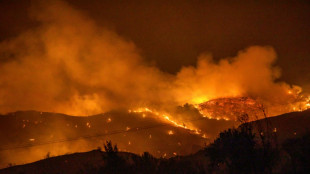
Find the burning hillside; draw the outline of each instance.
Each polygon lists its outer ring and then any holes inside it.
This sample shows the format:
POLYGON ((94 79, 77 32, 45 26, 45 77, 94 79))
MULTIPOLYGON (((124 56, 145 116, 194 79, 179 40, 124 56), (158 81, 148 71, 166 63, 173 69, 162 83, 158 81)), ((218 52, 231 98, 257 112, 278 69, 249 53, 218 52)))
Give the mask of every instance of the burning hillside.
MULTIPOLYGON (((275 65, 277 57, 276 52, 271 46, 252 46, 240 51, 232 57, 225 57, 217 61, 213 59, 212 55, 203 53, 197 59, 197 65, 185 65, 175 74, 166 73, 140 55, 139 48, 131 41, 123 38, 119 35, 105 27, 101 26, 65 2, 59 1, 38 2, 31 7, 31 15, 38 25, 28 31, 20 33, 17 37, 6 40, 0 43, 0 59, 6 61, 0 61, 0 113, 7 113, 22 110, 36 110, 61 113, 72 115, 93 115, 120 109, 129 109, 145 107, 165 111, 169 113, 171 109, 188 103, 194 105, 209 101, 206 105, 212 117, 218 117, 214 108, 210 110, 209 105, 218 108, 215 104, 211 104, 213 99, 234 97, 245 96, 262 99, 265 107, 276 106, 282 108, 277 114, 289 112, 292 107, 300 108, 292 105, 295 100, 293 96, 302 94, 302 89, 297 86, 288 84, 279 80, 281 74, 280 68, 275 65)), ((235 105, 223 104, 226 109, 235 105)), ((233 103, 240 99, 235 99, 228 102, 233 103)), ((182 121, 178 116, 172 119, 182 121)))
POLYGON ((310 96, 304 95, 297 91, 294 92, 289 90, 288 93, 290 96, 287 101, 279 105, 268 102, 261 99, 254 99, 250 97, 229 97, 212 99, 196 105, 197 108, 200 112, 203 115, 210 118, 221 119, 232 119, 236 120, 240 116, 245 114, 249 115, 251 120, 253 121, 260 118, 271 116, 275 116, 280 114, 285 113, 296 111, 302 111, 306 110, 310 108, 310 96))
POLYGON ((227 119, 232 118, 236 119, 240 116, 244 114, 247 114, 251 116, 255 116, 255 118, 258 118, 258 116, 262 115, 262 105, 260 104, 255 100, 248 97, 237 97, 235 98, 220 98, 207 101, 198 105, 198 108, 203 115, 209 117, 209 118, 222 119, 227 119))

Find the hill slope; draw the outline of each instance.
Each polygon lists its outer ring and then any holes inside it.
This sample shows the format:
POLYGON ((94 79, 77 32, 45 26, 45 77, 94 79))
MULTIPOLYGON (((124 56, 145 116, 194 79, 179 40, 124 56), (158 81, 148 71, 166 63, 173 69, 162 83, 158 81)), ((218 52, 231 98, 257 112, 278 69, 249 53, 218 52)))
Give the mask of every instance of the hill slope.
POLYGON ((289 138, 293 138, 300 137, 305 134, 305 133, 310 131, 310 126, 309 128, 310 122, 310 109, 300 112, 294 112, 288 113, 278 116, 273 117, 269 117, 267 120, 265 119, 258 120, 253 122, 254 126, 258 125, 263 127, 267 127, 267 124, 271 132, 276 133, 278 142, 281 143, 287 139, 289 138))
POLYGON ((210 119, 197 120, 196 125, 204 128, 204 131, 208 133, 209 138, 202 138, 202 136, 192 133, 188 130, 165 123, 155 115, 151 113, 145 113, 144 115, 137 113, 129 113, 126 111, 116 111, 98 115, 86 117, 69 116, 62 114, 32 111, 21 111, 0 116, 0 138, 1 142, 0 149, 0 168, 6 167, 9 163, 16 164, 21 164, 39 160, 45 157, 48 153, 53 156, 62 155, 68 153, 83 152, 95 149, 103 144, 107 140, 111 140, 116 143, 121 151, 127 151, 139 154, 143 152, 147 151, 157 157, 163 156, 170 157, 176 154, 186 155, 197 151, 218 134, 222 130, 231 126, 235 123, 222 120, 210 119))
MULTIPOLYGON (((203 147, 205 143, 209 143, 216 137, 219 132, 232 126, 234 123, 221 120, 208 119, 200 120, 195 124, 202 127, 212 135, 207 139, 192 133, 185 129, 179 127, 175 127, 169 124, 165 124, 153 114, 149 113, 143 117, 139 114, 135 113, 129 113, 125 111, 112 112, 88 117, 74 117, 62 114, 31 111, 26 111, 22 112, 17 112, 6 115, 0 116, 0 138, 1 142, 0 157, 0 162, 1 168, 8 166, 9 163, 14 164, 21 164, 36 161, 44 158, 48 155, 55 156, 61 155, 69 153, 84 152, 101 147, 105 140, 112 140, 112 142, 117 143, 120 150, 140 154, 146 150, 157 157, 172 157, 176 155, 187 155, 195 152, 203 147)), ((279 143, 283 142, 286 139, 300 136, 307 132, 310 121, 310 110, 290 113, 268 118, 268 125, 272 130, 276 130, 279 143)), ((253 122, 262 125, 266 125, 266 119, 253 122)))

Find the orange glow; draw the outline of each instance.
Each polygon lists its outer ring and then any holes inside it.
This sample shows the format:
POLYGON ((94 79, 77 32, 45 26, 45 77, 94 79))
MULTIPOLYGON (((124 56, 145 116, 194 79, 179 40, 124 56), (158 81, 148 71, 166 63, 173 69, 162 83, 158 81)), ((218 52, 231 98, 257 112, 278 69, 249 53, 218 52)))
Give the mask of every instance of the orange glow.
MULTIPOLYGON (((187 126, 183 123, 184 124, 179 123, 175 120, 173 120, 174 116, 173 118, 170 114, 163 113, 157 112, 159 111, 152 110, 146 107, 142 107, 144 108, 132 109, 128 110, 129 113, 139 113, 143 115, 143 114, 147 113, 151 113, 159 117, 156 117, 161 119, 161 120, 166 122, 176 127, 182 128, 190 131, 191 133, 198 134, 198 135, 201 134, 200 130, 192 126, 187 126)), ((172 130, 171 132, 173 133, 172 130)))
POLYGON ((168 133, 168 135, 173 135, 175 133, 171 130, 169 130, 168 133))
POLYGON ((106 122, 109 123, 112 121, 111 118, 108 118, 106 122))
MULTIPOLYGON (((144 106, 154 106, 160 108, 167 106, 175 107, 184 105, 185 103, 196 105, 212 100, 221 98, 250 97, 261 100, 268 109, 270 115, 274 115, 289 112, 293 110, 303 110, 310 107, 301 97, 302 91, 301 87, 289 84, 279 80, 281 74, 278 67, 274 65, 278 56, 274 49, 268 46, 251 46, 239 51, 235 54, 228 57, 223 57, 215 61, 211 54, 202 53, 197 57, 192 57, 198 61, 194 66, 183 66, 174 75, 161 71, 158 67, 150 65, 140 53, 140 49, 133 42, 123 38, 114 31, 99 26, 91 19, 69 5, 60 1, 51 5, 46 4, 39 8, 34 8, 31 14, 38 20, 38 26, 26 32, 22 32, 16 37, 2 43, 0 54, 3 60, 11 60, 10 55, 15 55, 15 59, 21 61, 1 61, 0 84, 7 84, 0 89, 0 112, 4 113, 30 109, 84 116, 98 114, 119 109, 140 107, 142 102, 144 106)), ((214 116, 204 113, 206 117, 226 120, 233 119, 228 116, 214 116)), ((175 121, 172 117, 168 116, 170 121, 175 121)), ((162 113, 152 112, 158 116, 162 113)), ((175 122, 176 125, 181 123, 175 122)))
MULTIPOLYGON (((98 114, 104 121, 96 122, 87 117, 80 122, 57 122, 56 124, 64 123, 64 127, 59 128, 53 124, 48 132, 45 139, 30 134, 45 123, 24 117, 14 126, 29 134, 21 139, 29 144, 34 144, 55 139, 66 139, 88 135, 88 140, 81 139, 75 148, 60 145, 59 153, 65 153, 72 149, 76 150, 87 149, 87 143, 94 141, 99 144, 93 135, 105 134, 105 137, 95 137, 102 139, 115 138, 112 143, 119 143, 127 151, 141 150, 145 147, 158 151, 157 146, 164 137, 173 143, 168 143, 181 148, 196 149, 188 145, 196 140, 198 144, 213 139, 215 132, 227 125, 234 124, 238 116, 248 114, 251 120, 263 118, 266 110, 266 116, 273 116, 293 111, 302 111, 310 108, 310 96, 298 86, 282 81, 280 67, 276 66, 277 60, 277 52, 270 46, 250 46, 225 57, 214 57, 207 52, 209 48, 199 48, 202 52, 195 57, 189 57, 191 63, 168 68, 175 69, 173 73, 156 66, 158 62, 151 62, 150 57, 143 57, 149 54, 141 54, 143 45, 137 44, 129 37, 123 38, 123 34, 112 31, 110 27, 102 26, 64 2, 60 1, 54 1, 36 8, 30 8, 35 25, 24 32, 13 34, 9 39, 0 41, 0 114, 26 110, 35 110, 40 112, 39 118, 44 120, 45 112, 60 113, 76 116, 88 116, 98 114), (150 143, 142 147, 143 142, 150 143)), ((160 156, 182 155, 182 151, 178 149, 168 150, 161 149, 160 156)), ((273 131, 282 132, 278 125, 273 131)), ((50 151, 58 152, 56 147, 50 151)), ((164 42, 169 40, 159 39, 164 42)), ((182 50, 177 50, 183 55, 182 50)))

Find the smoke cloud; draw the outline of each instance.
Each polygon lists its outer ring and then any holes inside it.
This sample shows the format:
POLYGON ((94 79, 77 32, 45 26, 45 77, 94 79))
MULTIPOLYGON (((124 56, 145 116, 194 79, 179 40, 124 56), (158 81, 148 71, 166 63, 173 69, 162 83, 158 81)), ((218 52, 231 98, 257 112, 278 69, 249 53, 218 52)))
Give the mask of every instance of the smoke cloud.
POLYGON ((182 102, 191 101, 191 103, 199 103, 213 99, 229 97, 242 97, 244 96, 256 99, 274 112, 279 112, 276 114, 287 112, 291 107, 293 105, 301 101, 298 98, 302 90, 300 87, 294 85, 292 86, 284 82, 277 82, 277 80, 280 76, 280 68, 273 65, 276 59, 276 53, 272 47, 251 46, 251 47, 241 51, 234 57, 222 59, 218 62, 214 62, 210 54, 203 54, 199 57, 198 62, 196 67, 185 67, 178 73, 176 82, 178 85, 177 92, 180 97, 183 93, 187 94, 182 97, 182 102))
POLYGON ((127 109, 144 106, 162 108, 167 108, 187 103, 195 104, 219 97, 228 97, 247 96, 260 99, 268 106, 276 106, 287 107, 296 100, 296 95, 301 92, 301 88, 277 81, 280 76, 280 69, 274 66, 276 54, 272 47, 253 46, 239 52, 235 57, 225 58, 216 63, 210 54, 202 54, 198 59, 197 66, 184 67, 175 75, 165 73, 151 65, 140 56, 139 50, 134 43, 123 38, 113 31, 98 25, 93 21, 63 1, 50 1, 42 3, 35 3, 31 9, 31 17, 39 23, 38 27, 27 31, 14 38, 4 41, 0 45, 0 112, 4 113, 19 110, 35 110, 64 113, 72 115, 91 115, 115 109, 127 109))

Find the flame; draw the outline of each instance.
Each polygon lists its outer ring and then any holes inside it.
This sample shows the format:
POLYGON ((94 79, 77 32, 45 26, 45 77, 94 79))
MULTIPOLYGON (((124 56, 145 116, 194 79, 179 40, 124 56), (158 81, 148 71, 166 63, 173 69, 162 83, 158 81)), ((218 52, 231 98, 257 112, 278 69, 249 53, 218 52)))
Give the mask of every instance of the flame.
POLYGON ((203 134, 202 137, 206 139, 207 138, 206 134, 203 134))
POLYGON ((208 98, 204 96, 199 96, 201 97, 194 97, 196 98, 192 99, 192 103, 195 105, 202 103, 209 100, 208 98))
POLYGON ((111 118, 108 118, 106 122, 109 123, 112 121, 111 118))
MULTIPOLYGON (((160 111, 153 110, 147 107, 140 107, 142 108, 133 109, 129 109, 128 112, 131 113, 137 113, 142 114, 142 118, 143 116, 144 118, 143 114, 144 115, 147 113, 151 113, 157 116, 163 121, 164 121, 176 127, 177 127, 188 130, 190 133, 194 134, 199 135, 203 138, 204 138, 202 134, 201 130, 193 126, 186 126, 184 123, 182 124, 179 123, 177 122, 178 121, 171 119, 176 117, 172 117, 170 114, 164 113, 158 112, 160 111)), ((169 135, 173 135, 175 133, 171 130, 169 130, 168 133, 169 135)), ((151 139, 151 136, 150 137, 151 139)))
MULTIPOLYGON (((301 88, 279 81, 280 73, 275 63, 277 56, 275 51, 272 47, 252 46, 240 51, 234 56, 225 57, 215 61, 211 54, 201 53, 195 66, 182 66, 179 71, 172 74, 161 71, 158 67, 149 65, 144 59, 139 50, 133 42, 121 37, 118 33, 99 26, 91 19, 69 5, 60 1, 56 3, 54 1, 35 6, 31 14, 37 21, 39 26, 1 43, 0 55, 3 60, 0 64, 0 84, 6 84, 0 88, 0 112, 4 113, 30 109, 53 112, 64 113, 70 115, 93 115, 123 108, 129 108, 141 103, 158 107, 170 105, 178 106, 186 103, 193 104, 199 104, 213 99, 227 97, 253 96, 263 98, 266 103, 282 107, 290 106, 290 110, 303 110, 310 107, 308 103, 302 103, 301 106, 290 103, 301 93, 301 88), (23 97, 27 100, 19 100, 23 97)), ((281 113, 289 112, 286 108, 281 113)), ((162 113, 153 112, 156 116, 162 113)), ((170 122, 174 121, 168 116, 170 122)), ((207 113, 206 117, 212 118, 207 113)))

